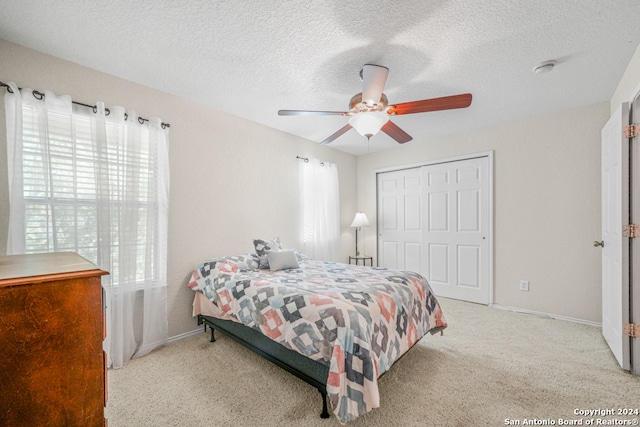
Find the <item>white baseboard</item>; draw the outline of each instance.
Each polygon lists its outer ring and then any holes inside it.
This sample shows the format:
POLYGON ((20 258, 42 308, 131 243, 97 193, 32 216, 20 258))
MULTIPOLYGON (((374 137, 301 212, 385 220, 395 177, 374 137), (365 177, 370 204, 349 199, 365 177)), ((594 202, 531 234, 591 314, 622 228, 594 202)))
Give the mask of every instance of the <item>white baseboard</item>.
POLYGON ((549 318, 566 321, 593 326, 600 328, 602 327, 602 323, 579 319, 547 313, 518 308, 500 305, 498 304, 491 304, 488 306, 495 308, 503 310, 511 311, 519 313, 532 315, 545 318, 549 318))
POLYGON ((188 338, 204 332, 203 327, 199 327, 198 329, 188 332, 184 333, 171 337, 168 339, 167 344, 169 344, 188 338))

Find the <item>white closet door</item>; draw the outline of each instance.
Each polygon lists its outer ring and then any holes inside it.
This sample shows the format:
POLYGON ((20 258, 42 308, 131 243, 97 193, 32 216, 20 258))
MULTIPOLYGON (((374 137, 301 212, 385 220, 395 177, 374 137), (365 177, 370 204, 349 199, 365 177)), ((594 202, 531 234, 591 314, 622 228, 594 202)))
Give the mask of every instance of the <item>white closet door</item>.
POLYGON ((378 265, 392 269, 416 271, 428 279, 436 295, 486 304, 491 303, 490 262, 491 219, 490 214, 490 165, 488 156, 461 160, 377 174, 378 201, 378 265))
POLYGON ((422 247, 421 241, 422 235, 422 198, 421 182, 422 178, 420 168, 402 170, 378 174, 377 182, 378 190, 378 265, 396 270, 421 271, 422 247))
POLYGON ((425 251, 423 263, 427 278, 436 295, 485 304, 490 302, 490 224, 489 192, 490 188, 488 156, 427 166, 422 168, 423 186, 423 198, 425 209, 425 223, 422 240, 425 251))

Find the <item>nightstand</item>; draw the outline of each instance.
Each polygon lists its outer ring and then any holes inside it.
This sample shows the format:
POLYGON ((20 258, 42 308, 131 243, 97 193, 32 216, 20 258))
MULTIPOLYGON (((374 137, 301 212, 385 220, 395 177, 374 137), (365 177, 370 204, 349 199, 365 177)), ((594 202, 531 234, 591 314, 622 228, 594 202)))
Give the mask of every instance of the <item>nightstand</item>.
POLYGON ((349 256, 349 264, 352 264, 352 261, 355 261, 355 265, 359 265, 360 261, 362 261, 362 266, 366 266, 367 259, 369 261, 369 265, 372 266, 372 259, 374 259, 370 256, 363 256, 357 255, 359 256, 349 256))

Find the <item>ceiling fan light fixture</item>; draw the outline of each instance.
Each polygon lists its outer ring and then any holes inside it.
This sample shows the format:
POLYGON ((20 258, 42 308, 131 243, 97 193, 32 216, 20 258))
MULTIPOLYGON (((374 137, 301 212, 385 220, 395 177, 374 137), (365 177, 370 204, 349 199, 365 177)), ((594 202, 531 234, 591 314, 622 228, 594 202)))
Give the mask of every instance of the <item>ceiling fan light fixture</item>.
POLYGON ((368 138, 378 133, 382 127, 386 124, 389 119, 388 114, 378 111, 372 112, 363 112, 353 115, 349 120, 349 124, 360 134, 368 138))

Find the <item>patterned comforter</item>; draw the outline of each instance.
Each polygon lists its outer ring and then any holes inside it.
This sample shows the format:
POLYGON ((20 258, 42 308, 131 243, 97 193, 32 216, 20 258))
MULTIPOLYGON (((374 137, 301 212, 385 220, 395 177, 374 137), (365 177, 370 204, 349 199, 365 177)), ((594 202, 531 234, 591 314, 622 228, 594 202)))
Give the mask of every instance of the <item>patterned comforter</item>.
POLYGON ((428 332, 435 333, 447 327, 441 309, 426 280, 416 273, 394 271, 383 268, 359 266, 312 260, 298 253, 299 268, 274 272, 257 268, 257 256, 253 254, 212 260, 199 265, 192 275, 187 286, 203 294, 231 318, 261 332, 275 341, 329 367, 327 391, 334 413, 343 424, 379 406, 378 379, 394 362, 428 332))

